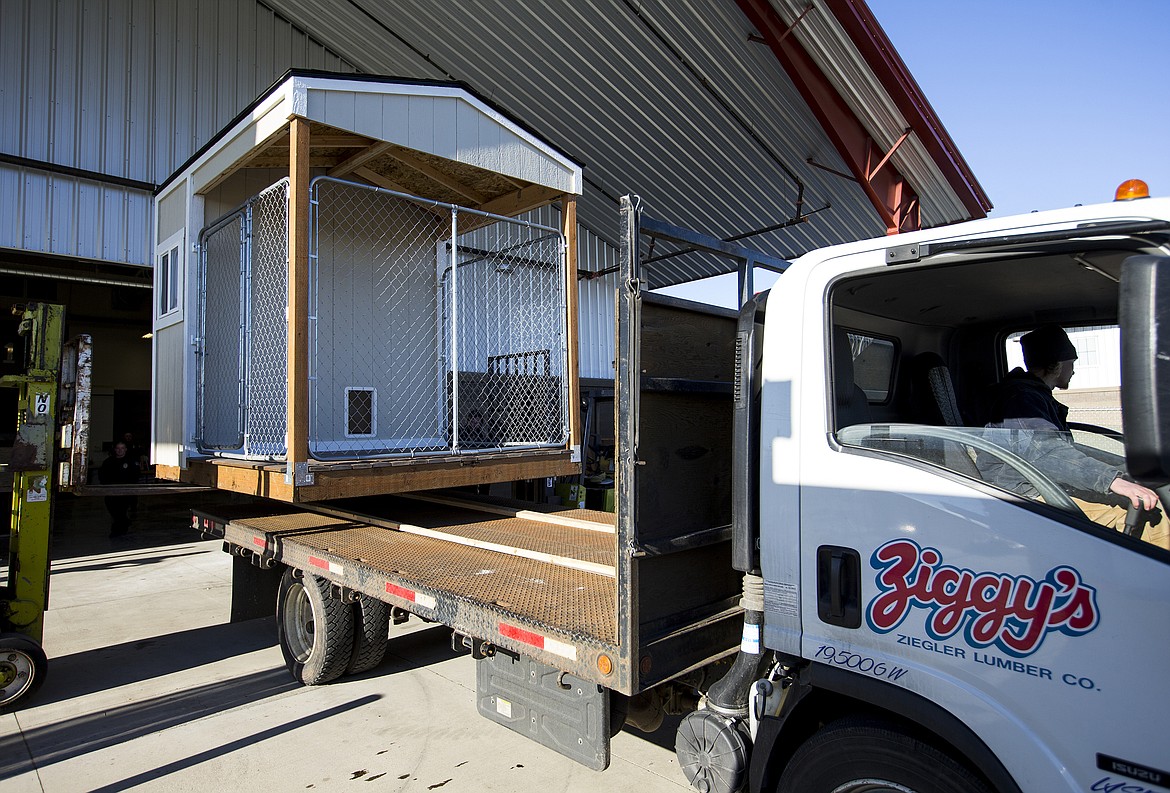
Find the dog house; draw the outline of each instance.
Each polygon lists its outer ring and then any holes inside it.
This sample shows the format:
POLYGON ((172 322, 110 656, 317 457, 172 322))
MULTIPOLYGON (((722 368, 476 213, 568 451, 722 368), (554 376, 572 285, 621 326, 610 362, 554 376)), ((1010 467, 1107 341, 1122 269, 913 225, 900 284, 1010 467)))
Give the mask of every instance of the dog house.
POLYGON ((279 82, 164 185, 156 200, 153 456, 159 476, 294 502, 563 475, 579 471, 576 351, 575 197, 582 186, 581 167, 460 85, 293 71, 279 82), (554 201, 561 202, 562 229, 527 222, 523 214, 554 201))

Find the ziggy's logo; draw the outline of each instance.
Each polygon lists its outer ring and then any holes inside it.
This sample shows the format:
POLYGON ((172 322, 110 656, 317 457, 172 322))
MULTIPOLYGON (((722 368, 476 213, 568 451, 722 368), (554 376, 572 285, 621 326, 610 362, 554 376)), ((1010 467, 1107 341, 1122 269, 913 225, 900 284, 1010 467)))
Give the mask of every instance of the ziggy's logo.
POLYGON ((943 564, 940 551, 900 538, 886 543, 875 551, 870 560, 873 568, 879 571, 875 581, 882 592, 870 601, 867 611, 867 623, 876 632, 887 633, 897 628, 915 607, 929 610, 925 626, 933 639, 949 639, 961 631, 967 643, 978 650, 993 645, 1016 658, 1034 654, 1050 631, 1059 631, 1069 635, 1081 635, 1093 631, 1099 620, 1095 589, 1085 584, 1077 570, 1067 566, 1055 567, 1040 581, 1024 576, 966 570, 943 564))

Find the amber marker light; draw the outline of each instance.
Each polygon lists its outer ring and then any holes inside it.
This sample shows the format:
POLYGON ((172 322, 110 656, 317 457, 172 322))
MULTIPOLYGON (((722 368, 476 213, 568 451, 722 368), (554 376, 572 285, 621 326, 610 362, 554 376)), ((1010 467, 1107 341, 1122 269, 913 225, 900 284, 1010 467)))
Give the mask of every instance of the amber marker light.
POLYGON ((613 672, 612 661, 609 656, 602 654, 598 657, 597 664, 598 669, 603 676, 608 676, 613 672))
POLYGON ((1147 183, 1139 179, 1130 179, 1121 183, 1116 190, 1115 195, 1115 201, 1125 201, 1149 197, 1149 189, 1147 183))

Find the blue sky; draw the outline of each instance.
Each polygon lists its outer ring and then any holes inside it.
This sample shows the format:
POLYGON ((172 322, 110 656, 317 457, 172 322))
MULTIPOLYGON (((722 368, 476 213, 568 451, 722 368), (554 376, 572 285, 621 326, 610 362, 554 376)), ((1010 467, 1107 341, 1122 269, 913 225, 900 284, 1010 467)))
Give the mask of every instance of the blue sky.
POLYGON ((1170 195, 1170 102, 1165 101, 1170 75, 1170 51, 1165 40, 1170 27, 1169 0, 984 0, 980 1, 869 0, 869 5, 993 202, 992 217, 1111 200, 1116 186, 1127 178, 1144 178, 1154 195, 1170 195))
MULTIPOLYGON (((1170 26, 1170 0, 867 0, 874 13, 994 205, 992 217, 1112 200, 1116 185, 1129 178, 1144 178, 1154 195, 1170 195, 1170 49, 1165 42, 1170 26)), ((668 291, 679 296, 733 305, 736 290, 734 279, 725 277, 699 287, 686 285, 668 291)), ((757 288, 765 288, 771 282, 760 277, 757 288)))

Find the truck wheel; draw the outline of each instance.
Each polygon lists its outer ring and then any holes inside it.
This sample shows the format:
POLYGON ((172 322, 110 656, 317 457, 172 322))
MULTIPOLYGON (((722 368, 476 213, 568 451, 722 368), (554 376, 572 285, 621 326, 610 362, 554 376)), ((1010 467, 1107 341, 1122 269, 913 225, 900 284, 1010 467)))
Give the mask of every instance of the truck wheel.
POLYGON ((317 685, 327 683, 344 673, 349 663, 353 646, 353 621, 352 606, 330 597, 330 585, 328 581, 306 573, 299 576, 290 568, 285 570, 278 590, 277 605, 277 620, 279 641, 287 665, 294 678, 306 685, 317 685))
POLYGON ((388 644, 388 638, 390 606, 382 601, 367 597, 362 597, 353 604, 354 631, 353 646, 346 674, 355 674, 367 671, 379 665, 385 656, 388 644))
POLYGON ((681 768, 691 786, 703 793, 734 793, 742 788, 747 779, 748 756, 746 728, 740 722, 730 722, 709 711, 692 711, 683 718, 676 732, 676 754, 681 768))
POLYGON ((989 788, 977 776, 944 753, 885 722, 851 717, 834 722, 822 728, 796 750, 782 775, 777 789, 778 793, 945 793, 989 793, 989 788))
POLYGON ((20 701, 34 693, 42 684, 47 673, 47 658, 43 650, 37 642, 25 635, 13 633, 2 633, 0 637, 0 713, 5 713, 15 709, 20 701))

